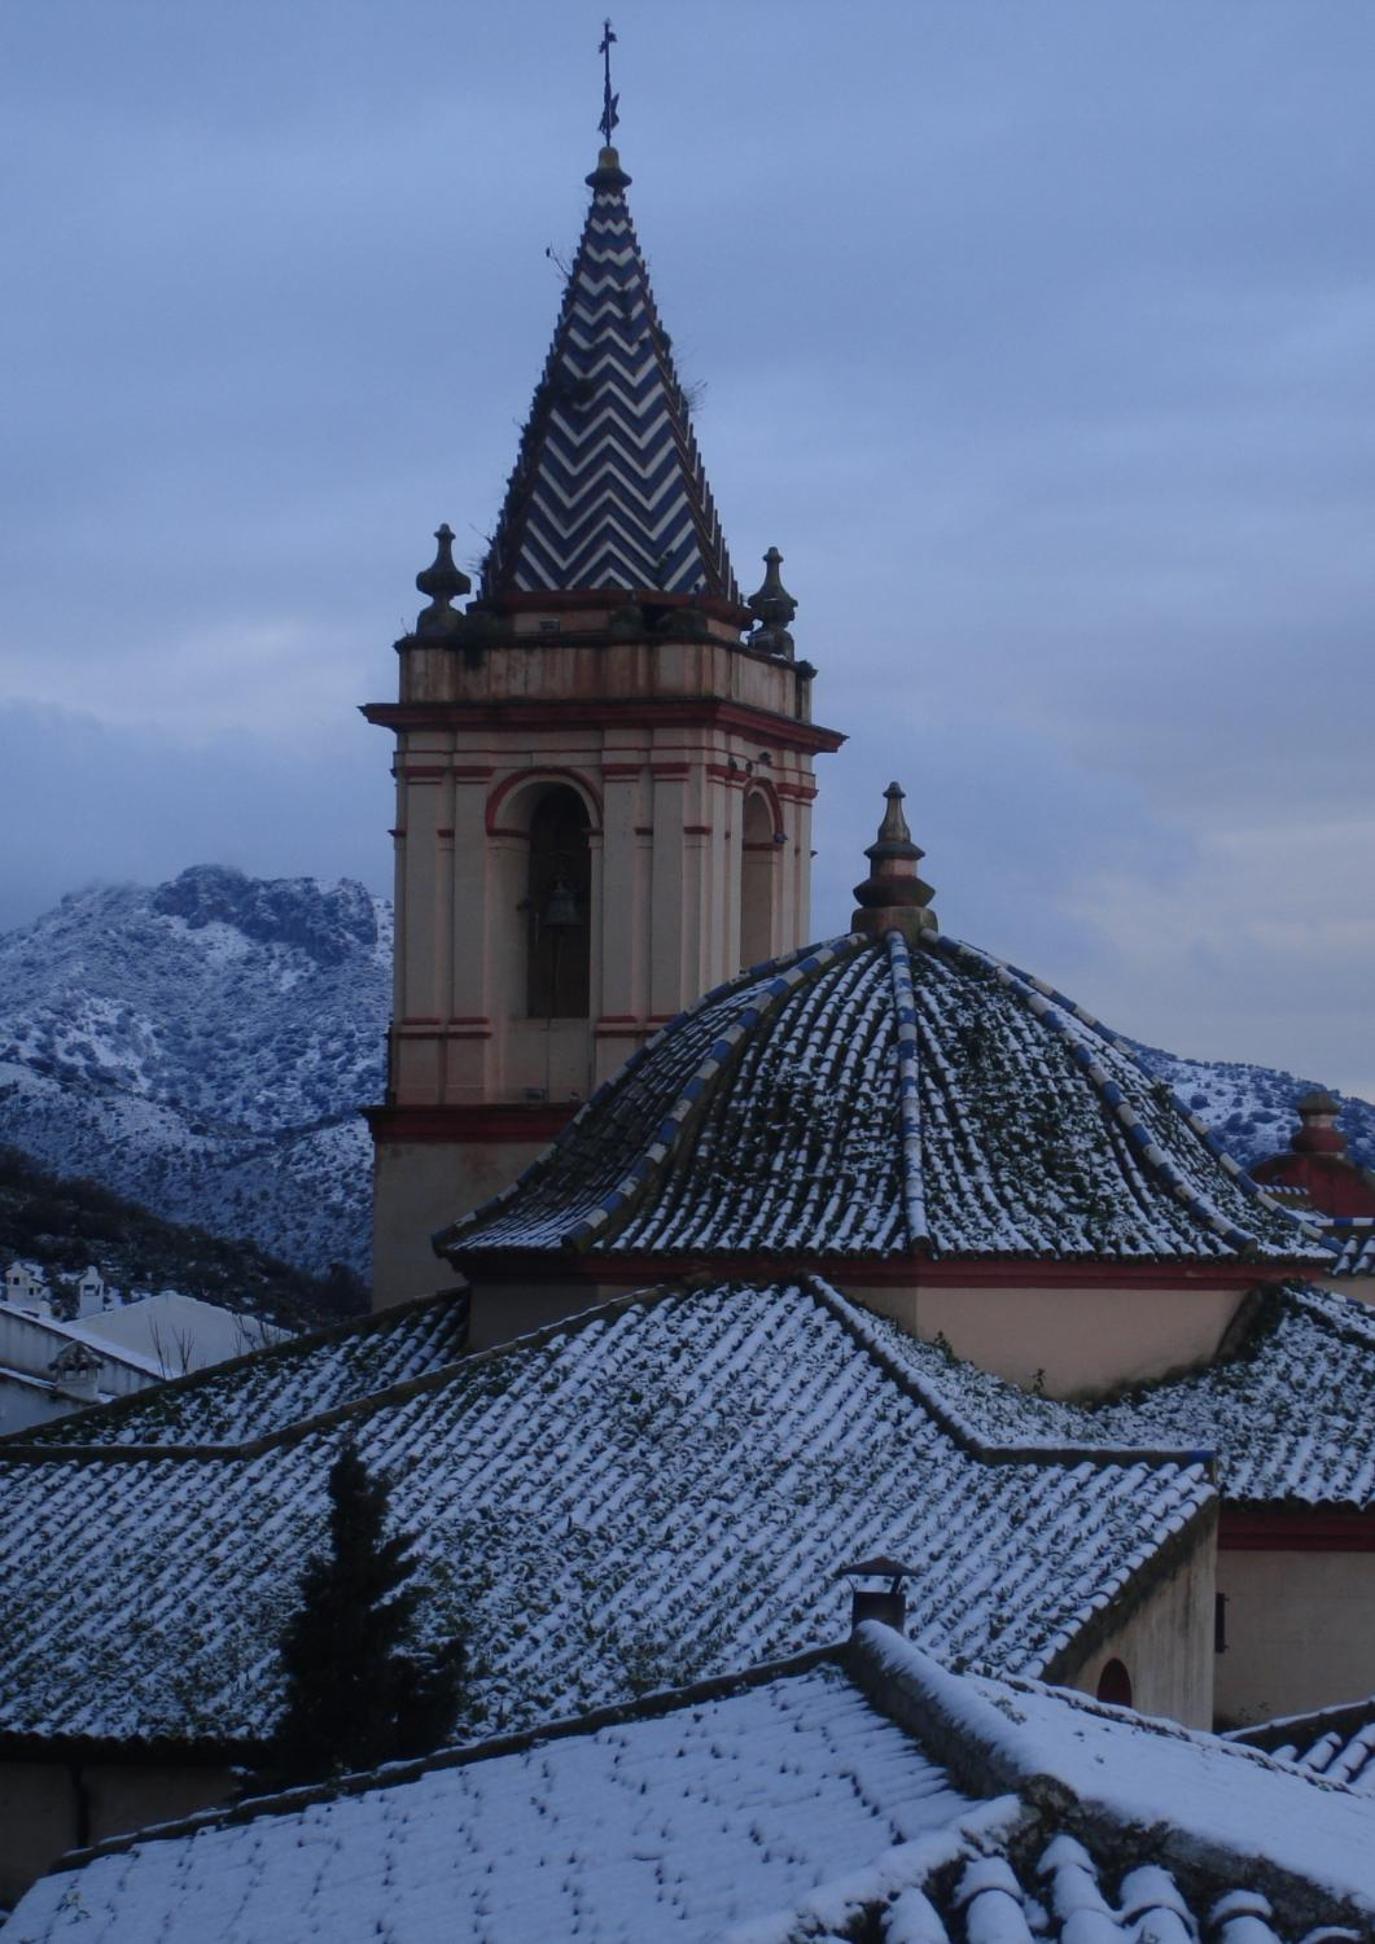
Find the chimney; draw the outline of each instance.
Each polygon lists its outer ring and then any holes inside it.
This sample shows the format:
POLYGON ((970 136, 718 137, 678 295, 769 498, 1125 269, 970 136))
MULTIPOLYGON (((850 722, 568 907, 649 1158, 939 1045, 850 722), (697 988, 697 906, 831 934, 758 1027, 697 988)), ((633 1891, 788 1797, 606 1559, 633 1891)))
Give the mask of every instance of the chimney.
POLYGON ((915 1569, 886 1555, 840 1567, 837 1577, 848 1577, 851 1582, 851 1634, 864 1622, 872 1621, 889 1626, 901 1634, 905 1633, 907 1605, 906 1581, 915 1576, 915 1569), (886 1585, 872 1583, 885 1581, 886 1585))
POLYGON ((102 1359, 96 1351, 81 1343, 73 1343, 48 1365, 53 1374, 55 1390, 62 1396, 76 1403, 85 1404, 99 1401, 98 1377, 102 1366, 102 1359))

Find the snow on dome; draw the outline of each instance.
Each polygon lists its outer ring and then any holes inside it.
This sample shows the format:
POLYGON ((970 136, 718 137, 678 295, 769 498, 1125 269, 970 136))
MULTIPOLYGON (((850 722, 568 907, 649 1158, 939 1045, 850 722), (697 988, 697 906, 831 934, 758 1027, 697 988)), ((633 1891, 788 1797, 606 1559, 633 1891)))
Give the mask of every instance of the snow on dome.
POLYGON ((787 1259, 1013 1257, 1135 1260, 1237 1258, 1331 1264, 1318 1234, 1251 1181, 1201 1122, 1143 1068, 1130 1046, 1044 984, 970 946, 923 928, 914 947, 895 929, 878 941, 852 934, 752 970, 706 996, 647 1043, 510 1188, 436 1237, 436 1247, 460 1266, 487 1251, 582 1251, 643 1256, 770 1255, 787 1259))

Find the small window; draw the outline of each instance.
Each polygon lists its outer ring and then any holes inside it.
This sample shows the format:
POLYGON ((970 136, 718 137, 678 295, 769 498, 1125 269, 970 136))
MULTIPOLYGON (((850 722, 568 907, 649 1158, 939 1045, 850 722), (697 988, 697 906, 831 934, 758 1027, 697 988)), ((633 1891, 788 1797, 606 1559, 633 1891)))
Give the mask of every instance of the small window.
POLYGON ((773 927, 774 884, 778 852, 773 816, 767 798, 756 789, 746 799, 743 815, 743 845, 740 882, 740 962, 743 968, 755 965, 774 956, 773 927))
POLYGON ((530 1018, 586 1018, 589 1011, 591 865, 586 808, 576 790, 559 784, 543 793, 531 817, 526 909, 528 922, 527 1013, 530 1018))
POLYGON ((1131 1707, 1133 1703, 1132 1681, 1125 1665, 1120 1659, 1113 1658, 1106 1663, 1100 1675, 1097 1688, 1097 1699, 1116 1706, 1131 1707))

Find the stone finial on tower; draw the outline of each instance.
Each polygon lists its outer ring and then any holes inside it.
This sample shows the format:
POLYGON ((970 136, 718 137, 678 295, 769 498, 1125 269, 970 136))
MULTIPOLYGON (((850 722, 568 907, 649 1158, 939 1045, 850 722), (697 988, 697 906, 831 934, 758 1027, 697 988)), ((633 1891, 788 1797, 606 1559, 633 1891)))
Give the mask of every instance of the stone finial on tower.
POLYGON ((794 649, 794 639, 789 629, 797 610, 797 602, 783 586, 779 570, 783 557, 777 548, 770 546, 764 557, 766 572, 763 584, 748 600, 747 605, 756 618, 757 625, 748 639, 748 646, 771 654, 792 657, 794 649))
POLYGON ((922 933, 937 930, 936 915, 928 908, 934 889, 919 877, 917 867, 925 853, 914 843, 902 809, 904 791, 893 781, 884 793, 888 803, 875 843, 865 850, 872 866, 871 874, 853 891, 859 907, 852 917, 852 929, 878 940, 895 929, 914 944, 922 933))
POLYGON ((430 597, 429 604, 418 616, 415 632, 420 635, 449 633, 460 625, 463 616, 453 611, 450 602, 470 592, 471 580, 455 564, 452 553, 454 535, 447 523, 442 523, 434 536, 438 544, 434 562, 415 576, 417 589, 430 597))

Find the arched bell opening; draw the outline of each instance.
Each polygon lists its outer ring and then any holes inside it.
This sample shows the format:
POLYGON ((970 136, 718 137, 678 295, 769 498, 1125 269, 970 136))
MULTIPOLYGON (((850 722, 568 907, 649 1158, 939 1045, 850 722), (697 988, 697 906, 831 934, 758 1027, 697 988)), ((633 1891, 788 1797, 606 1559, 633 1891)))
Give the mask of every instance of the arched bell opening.
POLYGON ((526 898, 526 1016, 533 1019, 581 1019, 590 1016, 591 872, 588 811, 579 792, 565 784, 552 784, 541 792, 530 810, 526 898))
POLYGON ((740 878, 739 945, 741 967, 748 967, 774 957, 776 886, 781 839, 772 806, 763 791, 753 790, 746 797, 742 821, 743 845, 740 878))
POLYGON ((1131 1707, 1133 1703, 1133 1686, 1128 1669, 1120 1659, 1112 1658, 1105 1664, 1100 1674, 1097 1686, 1097 1699, 1115 1706, 1131 1707))

